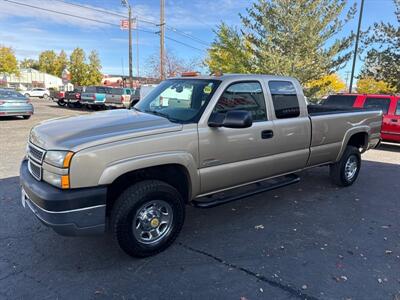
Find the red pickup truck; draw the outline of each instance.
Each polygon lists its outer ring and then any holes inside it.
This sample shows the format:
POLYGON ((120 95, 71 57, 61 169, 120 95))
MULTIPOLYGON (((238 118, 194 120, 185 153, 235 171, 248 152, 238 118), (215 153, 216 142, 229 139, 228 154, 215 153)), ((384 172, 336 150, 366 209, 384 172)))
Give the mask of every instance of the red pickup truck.
POLYGON ((381 131, 381 136, 383 141, 396 142, 400 142, 400 95, 387 95, 365 94, 339 94, 335 95, 330 95, 321 105, 346 107, 363 108, 380 108, 383 112, 383 121, 381 131))

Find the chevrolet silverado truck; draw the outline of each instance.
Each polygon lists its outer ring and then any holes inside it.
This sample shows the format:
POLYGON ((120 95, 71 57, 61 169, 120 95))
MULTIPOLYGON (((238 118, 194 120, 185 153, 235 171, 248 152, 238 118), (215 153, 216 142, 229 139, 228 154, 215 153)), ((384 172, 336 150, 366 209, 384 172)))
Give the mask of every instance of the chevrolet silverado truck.
POLYGON ((341 186, 350 186, 356 181, 361 165, 361 153, 379 144, 383 112, 377 110, 307 106, 300 83, 294 78, 263 75, 233 75, 180 77, 164 81, 130 110, 115 110, 46 121, 34 127, 31 131, 27 147, 27 154, 21 165, 22 204, 29 209, 44 223, 63 235, 83 235, 112 231, 121 248, 131 256, 143 257, 155 254, 167 248, 176 238, 184 223, 186 204, 206 208, 298 182, 299 178, 295 173, 307 168, 328 165, 333 182, 341 186))

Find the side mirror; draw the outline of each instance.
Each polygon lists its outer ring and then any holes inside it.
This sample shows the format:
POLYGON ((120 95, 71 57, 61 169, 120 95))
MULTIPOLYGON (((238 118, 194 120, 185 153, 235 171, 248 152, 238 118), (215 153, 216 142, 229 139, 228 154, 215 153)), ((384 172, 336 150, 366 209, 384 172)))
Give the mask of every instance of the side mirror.
POLYGON ((213 114, 210 118, 208 123, 209 127, 216 127, 237 128, 246 128, 251 127, 253 122, 251 113, 247 111, 239 110, 232 110, 224 114, 220 113, 213 114))

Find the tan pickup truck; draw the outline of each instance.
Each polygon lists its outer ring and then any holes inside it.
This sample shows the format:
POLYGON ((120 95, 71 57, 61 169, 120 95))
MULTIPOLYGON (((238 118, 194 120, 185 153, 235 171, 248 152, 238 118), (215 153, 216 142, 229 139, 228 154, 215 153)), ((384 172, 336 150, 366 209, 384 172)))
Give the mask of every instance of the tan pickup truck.
POLYGON ((382 118, 382 111, 359 109, 347 109, 307 105, 299 82, 294 78, 263 75, 225 75, 217 77, 180 77, 164 81, 132 109, 108 111, 47 121, 35 126, 30 133, 26 158, 22 163, 20 171, 23 205, 30 208, 41 221, 62 235, 79 235, 103 232, 108 229, 113 232, 121 248, 130 255, 143 257, 155 254, 167 248, 178 235, 184 222, 186 203, 203 208, 210 207, 297 182, 299 178, 292 173, 323 164, 329 166, 333 181, 340 186, 349 186, 355 182, 361 166, 361 153, 379 144, 382 118))

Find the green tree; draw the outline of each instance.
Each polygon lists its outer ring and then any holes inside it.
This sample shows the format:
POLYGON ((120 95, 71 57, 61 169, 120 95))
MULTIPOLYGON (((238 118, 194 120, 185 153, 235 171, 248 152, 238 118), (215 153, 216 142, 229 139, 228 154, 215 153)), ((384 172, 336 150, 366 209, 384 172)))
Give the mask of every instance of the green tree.
POLYGON ((397 17, 397 24, 382 23, 375 23, 372 35, 365 40, 365 46, 370 48, 366 56, 364 65, 361 73, 361 77, 372 77, 378 81, 384 81, 395 88, 396 92, 400 92, 400 0, 393 0, 396 8, 395 13, 397 17))
POLYGON ((217 71, 251 73, 263 73, 295 76, 303 84, 309 81, 318 79, 340 69, 351 57, 351 51, 350 47, 354 38, 354 33, 344 37, 339 37, 343 27, 354 15, 356 10, 354 5, 346 12, 346 16, 342 19, 347 0, 298 0, 294 1, 286 0, 257 0, 247 11, 246 15, 240 15, 242 26, 240 30, 221 24, 216 31, 217 36, 208 52, 208 57, 205 61, 211 71, 217 71))
POLYGON ((21 61, 20 62, 20 68, 32 68, 38 70, 39 68, 39 63, 38 61, 33 59, 28 59, 26 58, 21 61))
POLYGON ((39 56, 39 71, 53 75, 57 76, 56 64, 57 56, 54 50, 47 50, 42 52, 41 52, 39 56))
POLYGON ((68 59, 67 55, 64 50, 61 50, 61 51, 57 57, 55 63, 55 70, 56 76, 61 77, 62 73, 63 70, 67 67, 68 63, 68 59))
MULTIPOLYGON (((311 94, 314 98, 319 100, 325 96, 333 93, 337 93, 345 90, 346 86, 345 82, 340 78, 338 74, 334 73, 329 75, 324 76, 319 79, 308 81, 304 86, 305 90, 305 94, 311 94)), ((309 99, 312 100, 314 99, 309 99)))
POLYGON ((103 77, 101 70, 101 62, 98 54, 96 50, 92 50, 89 56, 88 72, 86 85, 96 85, 100 84, 103 77))
POLYGON ((0 46, 0 73, 7 74, 14 74, 19 75, 19 72, 18 63, 13 50, 11 47, 0 46))
POLYGON ((71 74, 71 82, 75 85, 81 86, 86 85, 87 79, 88 67, 86 63, 86 55, 83 49, 81 48, 75 48, 71 54, 70 57, 69 66, 69 70, 71 74))

